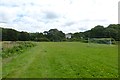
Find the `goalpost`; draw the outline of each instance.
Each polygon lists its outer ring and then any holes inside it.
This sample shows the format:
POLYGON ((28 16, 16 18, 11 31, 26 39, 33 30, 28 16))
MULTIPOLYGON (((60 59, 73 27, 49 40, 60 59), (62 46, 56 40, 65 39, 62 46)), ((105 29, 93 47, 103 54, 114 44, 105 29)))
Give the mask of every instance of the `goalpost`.
POLYGON ((103 44, 107 44, 111 45, 112 44, 116 44, 116 41, 112 38, 88 38, 88 45, 90 45, 90 43, 94 43, 103 44))

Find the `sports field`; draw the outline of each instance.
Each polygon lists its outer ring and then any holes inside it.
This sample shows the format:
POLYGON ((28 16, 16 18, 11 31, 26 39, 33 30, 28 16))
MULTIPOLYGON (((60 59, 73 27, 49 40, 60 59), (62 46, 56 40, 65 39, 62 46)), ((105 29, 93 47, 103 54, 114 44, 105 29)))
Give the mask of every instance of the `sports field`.
POLYGON ((37 46, 33 47, 30 49, 19 55, 3 59, 2 74, 3 78, 117 78, 118 76, 118 47, 115 45, 96 44, 92 44, 88 45, 87 43, 75 42, 36 42, 37 46))

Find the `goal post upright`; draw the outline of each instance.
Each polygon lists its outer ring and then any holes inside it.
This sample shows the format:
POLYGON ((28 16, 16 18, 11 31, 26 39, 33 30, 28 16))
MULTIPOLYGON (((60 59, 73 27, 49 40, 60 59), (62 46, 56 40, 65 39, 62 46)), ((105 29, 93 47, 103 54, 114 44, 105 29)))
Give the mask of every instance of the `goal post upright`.
POLYGON ((110 46, 112 44, 111 37, 110 39, 110 46))
POLYGON ((90 44, 90 38, 88 38, 88 47, 90 44))

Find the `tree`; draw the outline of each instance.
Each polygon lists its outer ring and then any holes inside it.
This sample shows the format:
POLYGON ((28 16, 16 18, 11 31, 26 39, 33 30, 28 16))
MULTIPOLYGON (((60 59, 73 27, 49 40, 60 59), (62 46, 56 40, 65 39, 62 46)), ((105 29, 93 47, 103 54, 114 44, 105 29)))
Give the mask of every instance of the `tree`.
POLYGON ((80 33, 77 32, 75 33, 74 33, 72 37, 76 39, 82 39, 80 38, 84 37, 82 33, 83 32, 78 32, 80 33))
POLYGON ((47 38, 51 41, 56 41, 54 42, 59 41, 63 41, 61 40, 65 39, 65 34, 61 31, 56 30, 58 29, 50 29, 47 33, 47 38))
MULTIPOLYGON (((30 40, 35 41, 62 41, 66 40, 65 38, 65 34, 63 32, 56 29, 50 29, 49 31, 45 31, 42 33, 37 32, 35 33, 22 32, 17 31, 13 29, 4 28, 0 28, 0 31, 3 33, 0 33, 0 38, 2 35, 2 40, 5 41, 18 41, 16 40, 22 41, 26 41, 30 40)), ((103 26, 99 25, 96 26, 90 30, 88 30, 84 32, 71 33, 72 37, 71 39, 68 39, 72 41, 80 40, 82 37, 82 41, 83 39, 87 40, 89 38, 113 38, 118 41, 120 41, 120 24, 110 24, 108 27, 104 28, 103 26)))
POLYGON ((0 26, 0 41, 2 41, 2 28, 0 26))
POLYGON ((103 34, 104 30, 104 27, 100 25, 96 26, 95 27, 91 29, 90 34, 91 37, 94 38, 103 38, 104 36, 104 32, 103 34))
POLYGON ((83 38, 84 37, 82 32, 77 32, 72 35, 72 40, 75 41, 81 41, 83 38))
POLYGON ((120 40, 119 33, 120 35, 119 30, 120 32, 120 26, 115 24, 113 24, 109 25, 106 29, 105 27, 104 33, 105 37, 114 38, 116 40, 120 40))
POLYGON ((83 38, 86 39, 90 38, 91 36, 90 32, 91 34, 91 30, 89 30, 84 32, 83 33, 83 38))
POLYGON ((21 31, 23 32, 19 32, 19 37, 18 37, 20 41, 29 41, 30 39, 29 33, 25 32, 21 31))
POLYGON ((4 29, 3 27, 2 32, 2 40, 11 41, 17 41, 18 39, 18 32, 16 30, 10 29, 4 29))

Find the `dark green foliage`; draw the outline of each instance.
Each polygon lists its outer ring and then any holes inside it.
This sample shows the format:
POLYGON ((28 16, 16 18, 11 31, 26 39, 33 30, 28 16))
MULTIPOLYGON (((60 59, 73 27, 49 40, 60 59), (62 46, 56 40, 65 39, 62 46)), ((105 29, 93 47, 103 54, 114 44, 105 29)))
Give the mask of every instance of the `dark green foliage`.
POLYGON ((5 50, 2 51, 2 58, 6 58, 10 56, 22 53, 27 49, 36 45, 30 42, 21 42, 20 41, 19 46, 15 46, 12 48, 5 50))
POLYGON ((2 28, 2 40, 5 41, 17 41, 18 39, 18 32, 16 30, 10 29, 6 29, 2 28))
POLYGON ((0 28, 0 41, 2 41, 2 28, 0 28))
POLYGON ((90 30, 83 32, 84 38, 84 39, 93 38, 112 38, 116 40, 116 41, 120 41, 120 25, 118 24, 110 24, 108 27, 104 28, 104 27, 99 25, 95 27, 90 30))
POLYGON ((65 33, 63 33, 63 32, 56 29, 51 29, 48 31, 44 31, 43 33, 39 33, 39 32, 34 33, 22 32, 24 31, 20 32, 12 29, 1 28, 0 29, 2 29, 2 40, 5 41, 51 41, 55 42, 64 41, 80 41, 87 40, 89 38, 112 38, 116 40, 116 41, 120 41, 120 24, 111 24, 107 27, 106 27, 99 25, 96 26, 90 30, 88 30, 84 32, 82 32, 72 33, 72 38, 70 39, 66 39, 65 37, 65 33))
POLYGON ((63 32, 56 29, 50 29, 47 33, 47 31, 43 33, 46 33, 46 37, 51 41, 55 42, 59 41, 63 41, 65 38, 65 34, 63 32))
POLYGON ((104 27, 99 25, 97 26, 95 26, 95 27, 91 29, 90 34, 91 37, 94 38, 103 38, 104 36, 104 32, 103 34, 104 28, 104 27))

